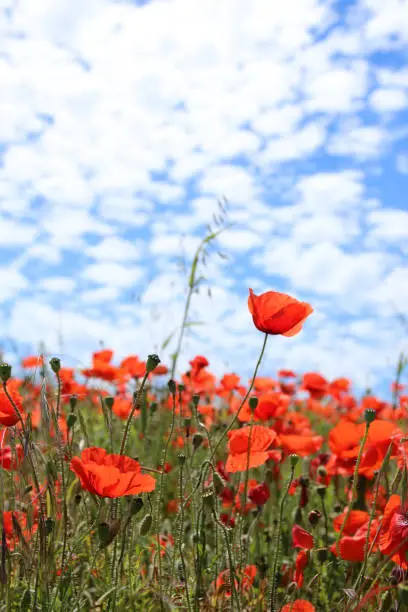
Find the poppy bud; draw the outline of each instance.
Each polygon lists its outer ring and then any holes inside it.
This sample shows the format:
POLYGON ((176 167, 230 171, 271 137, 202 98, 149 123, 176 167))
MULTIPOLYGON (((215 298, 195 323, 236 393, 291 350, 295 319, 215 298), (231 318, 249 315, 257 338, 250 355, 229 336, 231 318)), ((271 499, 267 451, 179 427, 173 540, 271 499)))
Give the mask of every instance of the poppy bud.
POLYGON ((135 516, 142 508, 144 504, 142 498, 140 497, 134 497, 130 499, 130 505, 129 512, 131 516, 135 516))
POLYGON ((301 507, 297 506, 294 512, 294 523, 299 524, 301 524, 303 521, 302 511, 301 507))
POLYGON ((178 389, 180 393, 183 393, 185 390, 185 385, 181 383, 178 385, 178 389))
POLYGON ((107 547, 114 539, 118 533, 121 525, 121 520, 117 519, 110 524, 103 522, 98 525, 98 533, 100 541, 100 547, 103 548, 107 547))
POLYGON ((194 394, 192 397, 192 402, 195 407, 197 407, 199 402, 200 397, 199 394, 194 394))
POLYGON ((222 493, 226 486, 226 484, 224 480, 221 476, 217 471, 214 471, 213 476, 213 482, 215 490, 218 495, 222 493))
POLYGON ((256 410, 259 401, 257 397, 253 396, 249 398, 249 406, 252 413, 256 410))
POLYGON ((184 466, 186 461, 186 456, 183 454, 179 454, 178 457, 178 459, 180 466, 184 466))
POLYGON ((150 354, 152 355, 148 355, 146 363, 146 369, 147 373, 154 371, 154 370, 160 363, 160 359, 157 354, 150 354))
POLYGON ((327 487, 323 485, 320 485, 316 487, 316 490, 319 496, 323 499, 325 498, 327 487))
POLYGON ((295 454, 291 454, 289 458, 290 460, 290 465, 292 469, 294 469, 298 463, 299 459, 299 456, 295 454))
POLYGON ((111 411, 113 407, 114 403, 114 397, 110 396, 108 396, 104 398, 104 403, 107 409, 111 411))
POLYGON ((308 518, 309 521, 312 526, 316 526, 318 523, 321 517, 321 513, 319 511, 315 510, 314 510, 309 513, 308 518))
POLYGON ((77 417, 75 414, 71 413, 70 413, 67 418, 67 423, 68 429, 72 429, 77 419, 77 417))
POLYGON ((60 370, 61 366, 61 362, 59 358, 55 357, 53 357, 49 362, 50 365, 52 370, 55 374, 58 374, 60 370))
POLYGON ((150 411, 152 414, 156 412, 158 407, 158 404, 156 402, 152 402, 152 404, 150 406, 150 411))
POLYGON ((5 383, 10 379, 11 375, 12 369, 11 365, 3 361, 0 365, 0 379, 1 379, 3 383, 5 383))
POLYGON ((266 483, 262 483, 258 485, 249 489, 248 498, 259 507, 265 504, 268 500, 270 496, 270 492, 268 487, 266 483))
POLYGON ((265 480, 267 484, 271 484, 274 480, 274 474, 272 470, 268 468, 265 471, 265 480))
POLYGON ((71 410, 71 412, 73 412, 77 404, 77 396, 75 395, 71 395, 69 399, 70 406, 71 410))
POLYGON ((203 437, 201 434, 197 433, 196 432, 193 436, 192 443, 193 441, 193 446, 195 450, 199 448, 201 445, 203 441, 203 437))
POLYGON ((46 535, 48 535, 53 531, 54 525, 54 521, 51 517, 47 517, 45 521, 45 525, 46 535))
POLYGON ((317 468, 317 475, 322 478, 325 478, 327 475, 327 471, 325 467, 321 465, 317 468))
POLYGON ((147 514, 142 520, 139 525, 139 531, 140 535, 144 536, 148 534, 152 525, 152 516, 151 514, 147 514))
POLYGON ((364 413, 364 417, 366 424, 370 424, 375 420, 376 416, 376 411, 372 409, 366 409, 364 413))
POLYGON ((168 382, 168 388, 171 394, 174 395, 175 395, 177 389, 176 384, 177 383, 173 380, 171 378, 168 382))

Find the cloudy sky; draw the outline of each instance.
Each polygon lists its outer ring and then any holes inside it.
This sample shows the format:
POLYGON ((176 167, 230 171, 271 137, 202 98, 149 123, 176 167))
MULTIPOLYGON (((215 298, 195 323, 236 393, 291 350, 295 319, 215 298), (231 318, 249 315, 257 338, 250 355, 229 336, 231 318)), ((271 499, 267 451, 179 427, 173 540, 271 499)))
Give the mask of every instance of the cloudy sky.
POLYGON ((159 352, 164 362, 174 346, 160 347, 180 321, 186 281, 180 262, 188 263, 222 196, 229 201, 229 221, 234 224, 217 242, 228 261, 211 253, 205 271, 213 293, 195 296, 191 319, 204 324, 190 329, 181 366, 197 353, 205 353, 217 373, 234 370, 247 377, 262 343, 262 334, 254 329, 246 305, 248 286, 259 292, 274 288, 311 302, 316 311, 297 338, 272 338, 262 373, 274 374, 278 366, 289 366, 301 371, 318 369, 328 376, 351 375, 358 385, 380 385, 390 379, 400 350, 408 349, 408 332, 398 315, 408 315, 408 0, 324 0, 153 0, 149 2, 102 0, 0 0, 0 337, 5 356, 36 350, 42 340, 50 353, 64 354, 67 365, 84 365, 101 341, 119 354, 159 352))

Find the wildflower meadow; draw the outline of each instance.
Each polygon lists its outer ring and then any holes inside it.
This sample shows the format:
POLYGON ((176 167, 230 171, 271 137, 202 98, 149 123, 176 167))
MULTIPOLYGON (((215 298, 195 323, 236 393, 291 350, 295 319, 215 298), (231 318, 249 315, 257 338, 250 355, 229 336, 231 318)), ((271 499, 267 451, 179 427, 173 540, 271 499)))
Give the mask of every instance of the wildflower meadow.
POLYGON ((217 379, 205 354, 192 356, 187 372, 176 375, 193 290, 197 260, 194 260, 186 306, 172 363, 163 364, 157 354, 117 356, 107 347, 95 352, 90 367, 77 371, 65 366, 59 357, 46 358, 41 354, 24 357, 17 376, 7 362, 0 365, 0 507, 1 513, 0 610, 85 610, 145 610, 313 612, 318 611, 407 610, 408 602, 407 438, 404 432, 408 408, 408 397, 401 382, 407 362, 402 354, 392 384, 392 401, 386 401, 368 392, 360 397, 353 396, 349 378, 326 379, 318 372, 297 373, 284 368, 270 376, 257 375, 266 347, 278 335, 289 337, 299 335, 313 313, 312 305, 271 289, 257 295, 249 288, 248 317, 253 317, 253 333, 259 335, 259 357, 247 382, 231 371, 217 379))

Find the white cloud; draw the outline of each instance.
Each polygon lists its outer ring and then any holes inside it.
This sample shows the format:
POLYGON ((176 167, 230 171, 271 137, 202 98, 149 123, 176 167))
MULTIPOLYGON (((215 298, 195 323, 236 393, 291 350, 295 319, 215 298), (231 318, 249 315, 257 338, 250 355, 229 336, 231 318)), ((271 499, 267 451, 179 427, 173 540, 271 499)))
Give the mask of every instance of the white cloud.
POLYGON ((0 248, 8 246, 14 246, 28 244, 32 241, 37 231, 35 226, 17 222, 10 219, 0 217, 0 248))
POLYGON ((387 141, 386 133, 380 127, 374 126, 364 126, 362 127, 356 127, 349 130, 345 128, 342 132, 335 135, 329 143, 328 150, 332 155, 354 156, 361 159, 365 159, 377 156, 383 149, 387 141))
POLYGON ((91 264, 85 268, 82 274, 83 278, 98 284, 119 288, 124 288, 132 286, 139 281, 143 274, 141 269, 133 266, 131 267, 109 262, 103 262, 91 264))
POLYGON ((0 284, 1 288, 0 297, 0 302, 3 302, 11 298, 16 298, 20 291, 28 286, 28 282, 26 278, 19 272, 10 267, 0 267, 0 284))
POLYGON ((76 285, 75 280, 67 277, 48 277, 43 279, 38 282, 38 286, 48 291, 58 293, 69 293, 73 291, 76 285))
POLYGON ((378 89, 373 92, 370 97, 370 103, 372 107, 379 112, 398 111, 408 107, 408 95, 403 91, 399 89, 389 89, 381 88, 383 89, 378 89))
POLYGON ((87 248, 87 254, 94 259, 102 261, 115 261, 119 262, 132 261, 140 259, 142 249, 138 242, 135 244, 127 240, 115 236, 111 236, 104 239, 96 245, 87 248))

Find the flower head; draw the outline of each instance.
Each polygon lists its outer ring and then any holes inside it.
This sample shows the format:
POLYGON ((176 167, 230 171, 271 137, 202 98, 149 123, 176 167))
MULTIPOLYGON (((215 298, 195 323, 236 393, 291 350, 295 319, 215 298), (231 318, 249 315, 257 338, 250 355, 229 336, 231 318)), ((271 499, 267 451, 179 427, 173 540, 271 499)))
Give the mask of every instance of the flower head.
POLYGON ((313 308, 306 302, 301 302, 290 296, 280 292, 269 291, 258 296, 257 297, 250 288, 249 293, 248 306, 253 318, 254 325, 261 331, 267 334, 276 335, 293 336, 300 332, 306 318, 313 312, 313 308))
POLYGON ((75 457, 71 460, 70 467, 80 480, 82 488, 98 496, 113 498, 131 495, 137 495, 143 492, 152 492, 155 488, 155 480, 151 475, 141 473, 141 467, 138 462, 126 456, 114 454, 107 454, 105 449, 93 447, 82 450, 81 457, 75 457))

